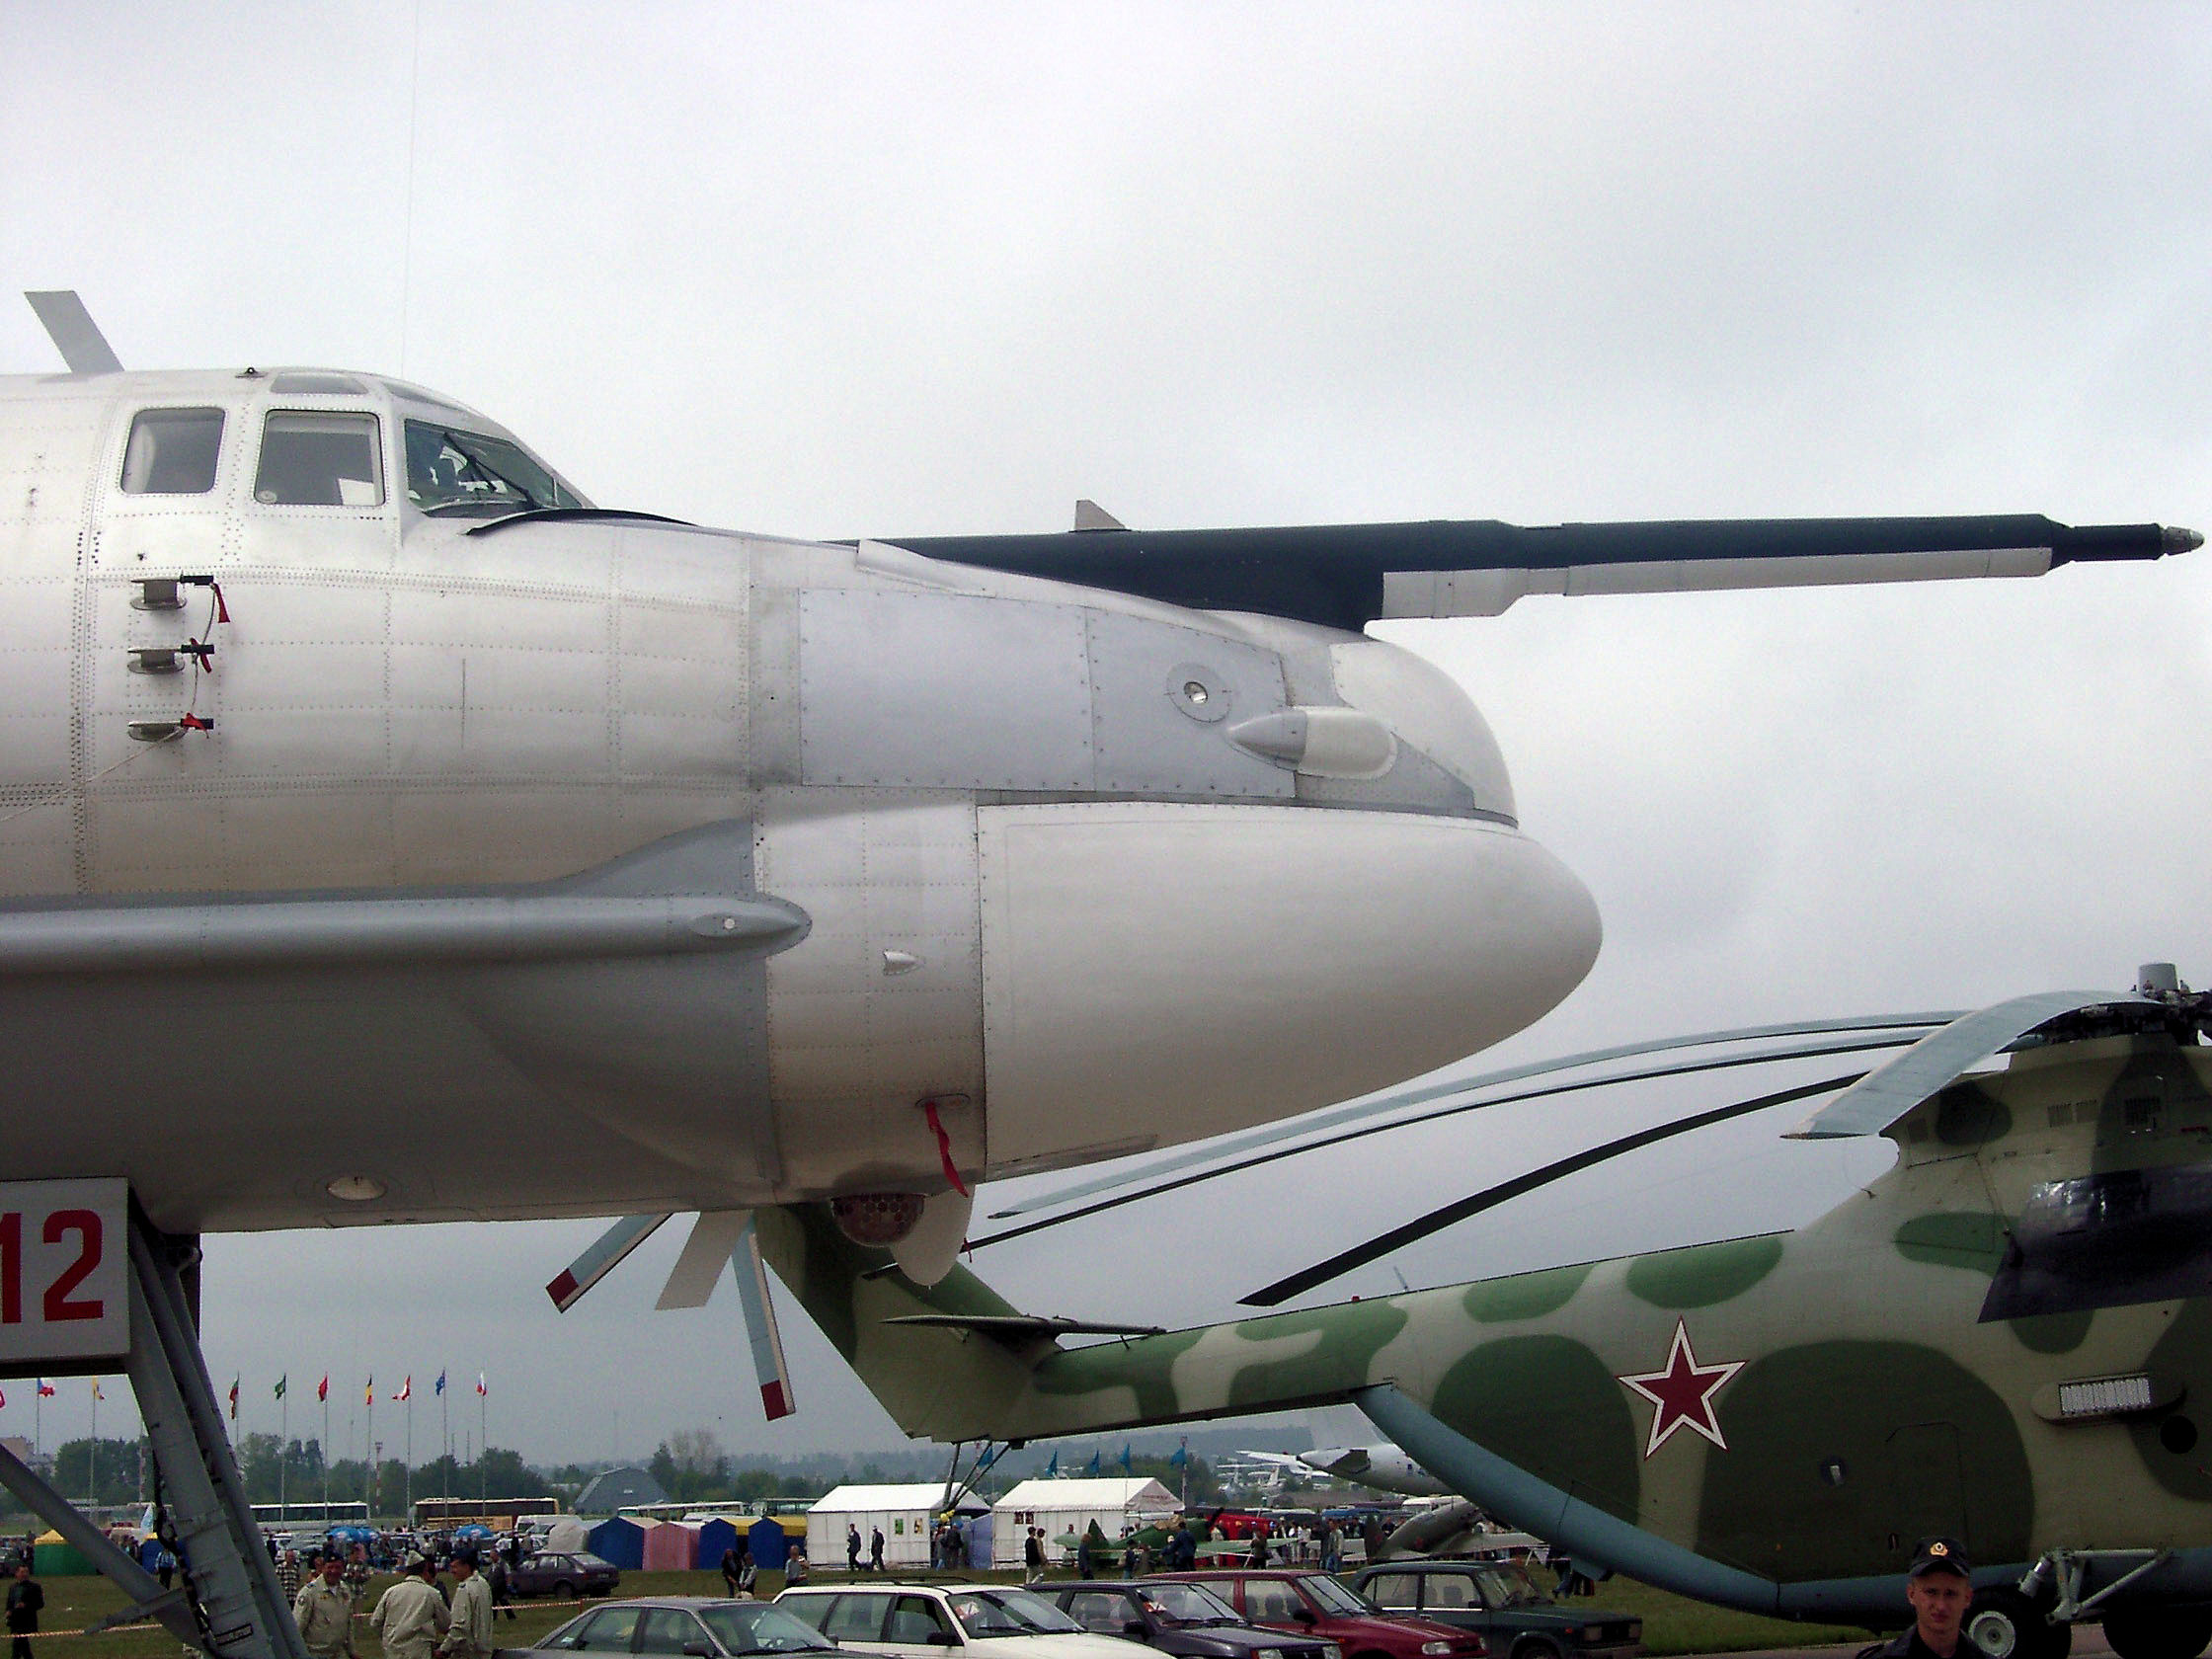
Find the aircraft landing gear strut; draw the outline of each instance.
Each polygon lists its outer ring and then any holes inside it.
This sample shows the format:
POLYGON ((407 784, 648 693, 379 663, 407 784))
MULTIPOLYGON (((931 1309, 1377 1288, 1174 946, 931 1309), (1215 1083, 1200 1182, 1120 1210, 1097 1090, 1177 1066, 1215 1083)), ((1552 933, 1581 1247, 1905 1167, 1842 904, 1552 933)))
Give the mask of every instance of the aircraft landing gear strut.
POLYGON ((190 1646, 219 1659, 307 1659, 294 1622, 252 1514, 199 1349, 185 1274, 198 1260, 198 1239, 158 1233, 132 1204, 128 1224, 130 1345, 126 1364, 183 1561, 190 1563, 184 1586, 170 1591, 33 1470, 0 1448, 0 1482, 122 1589, 131 1601, 109 1624, 152 1617, 190 1646))

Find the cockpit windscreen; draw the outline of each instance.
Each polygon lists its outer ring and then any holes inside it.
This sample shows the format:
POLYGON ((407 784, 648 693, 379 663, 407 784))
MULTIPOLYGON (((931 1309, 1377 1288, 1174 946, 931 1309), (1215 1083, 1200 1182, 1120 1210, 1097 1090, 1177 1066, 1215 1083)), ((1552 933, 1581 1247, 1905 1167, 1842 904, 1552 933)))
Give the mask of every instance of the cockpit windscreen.
POLYGON ((409 419, 404 424, 409 499, 419 511, 431 514, 491 517, 541 509, 578 508, 589 506, 525 450, 512 440, 441 424, 409 419))

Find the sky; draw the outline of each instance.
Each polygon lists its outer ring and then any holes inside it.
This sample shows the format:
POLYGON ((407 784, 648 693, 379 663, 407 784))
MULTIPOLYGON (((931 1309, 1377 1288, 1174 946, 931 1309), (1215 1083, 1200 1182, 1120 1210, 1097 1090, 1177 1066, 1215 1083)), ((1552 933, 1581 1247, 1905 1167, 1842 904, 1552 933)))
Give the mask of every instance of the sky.
MULTIPOLYGON (((2211 524, 2212 35, 2198 6, 1702 5, 148 5, 0 4, 0 289, 77 287, 128 367, 309 363, 405 374, 503 420, 597 501, 737 528, 819 537, 1061 529, 1082 496, 1138 526, 2034 512, 2066 521, 2211 524)), ((2037 988, 2124 987, 2147 959, 2212 982, 2212 871, 2202 853, 2212 752, 2212 554, 2015 583, 1524 601, 1503 617, 1378 625, 1462 681, 1500 736, 1526 826, 1591 886, 1608 928, 1600 964, 1569 1001, 1483 1066, 1683 1030, 1881 1009, 1970 1006, 2037 988)), ((565 1317, 539 1289, 597 1229, 573 1223, 210 1239, 204 1312, 210 1370, 244 1378, 245 1429, 276 1429, 276 1377, 291 1378, 289 1429, 320 1432, 311 1383, 332 1374, 334 1450, 363 1444, 362 1379, 376 1377, 375 1436, 396 1455, 406 1417, 387 1397, 412 1373, 418 1462, 440 1435, 429 1380, 450 1369, 455 1441, 486 1428, 535 1461, 644 1456, 672 1430, 707 1426, 740 1455, 893 1446, 901 1436, 784 1298, 800 1415, 760 1423, 729 1295, 686 1314, 649 1310, 682 1234, 672 1226, 565 1317)), ((1708 1086, 1548 1102, 1301 1160, 979 1254, 976 1267, 1024 1307, 1175 1325, 1224 1316, 1254 1286, 1466 1190, 1721 1095, 1708 1086)), ((1412 1248, 1327 1293, 1372 1293, 1802 1223, 1885 1166, 1885 1146, 1783 1143, 1788 1108, 1580 1177, 1412 1248)), ((58 366, 28 306, 0 297, 0 373, 58 366)), ((84 1432, 89 1390, 65 1383, 42 1436, 84 1432)), ((29 1431, 28 1389, 9 1386, 0 1434, 29 1431)))

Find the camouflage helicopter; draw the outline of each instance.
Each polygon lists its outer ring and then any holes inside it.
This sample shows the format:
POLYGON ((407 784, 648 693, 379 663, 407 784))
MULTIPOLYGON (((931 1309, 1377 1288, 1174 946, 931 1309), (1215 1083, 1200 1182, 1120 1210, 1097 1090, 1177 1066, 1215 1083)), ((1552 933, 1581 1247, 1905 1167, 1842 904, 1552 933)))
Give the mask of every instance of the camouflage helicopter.
MULTIPOLYGON (((1579 1167, 1731 1116, 1831 1096, 1795 1133, 1810 1138, 1883 1134, 1898 1154, 1891 1169, 1806 1227, 1167 1332, 1025 1315, 964 1268, 925 1289, 838 1230, 818 1205, 761 1213, 760 1251, 903 1428, 944 1442, 1006 1442, 1347 1401, 1448 1485, 1600 1576, 1616 1570, 1685 1595, 1776 1617, 1903 1625, 1905 1567, 1920 1537, 1959 1537, 1978 1565, 1967 1632, 1986 1659, 2063 1659, 2076 1620, 2098 1620, 2121 1659, 2190 1659, 2212 1641, 2212 1451, 2198 1424, 2212 1395, 2212 1000, 2154 964, 2129 994, 2044 992, 1954 1018, 1927 1014, 1723 1034, 1614 1050, 1602 1059, 1787 1031, 1795 1045, 1767 1059, 1905 1047, 1878 1068, 1728 1103, 1581 1153, 1450 1206, 1245 1299, 1270 1306, 1458 1219, 1579 1167)), ((1482 1078, 1436 1110, 1461 1111, 1582 1083, 1497 1091, 1554 1066, 1482 1078)), ((1346 1123, 1407 1099, 1332 1113, 1323 1145, 1404 1124, 1346 1123)), ((1740 1047, 1617 1076, 1692 1071, 1744 1064, 1740 1047)), ((1155 1165, 1142 1192, 1204 1177, 1155 1165)), ((995 1238, 1125 1201, 1129 1191, 995 1238)))

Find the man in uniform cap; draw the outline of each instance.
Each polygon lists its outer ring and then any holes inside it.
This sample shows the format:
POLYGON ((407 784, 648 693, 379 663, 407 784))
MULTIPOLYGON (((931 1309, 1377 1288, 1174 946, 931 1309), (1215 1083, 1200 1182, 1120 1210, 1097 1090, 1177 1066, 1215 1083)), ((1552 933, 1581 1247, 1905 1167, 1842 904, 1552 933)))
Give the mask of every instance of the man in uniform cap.
POLYGON ((492 1659, 495 1647, 492 1632, 492 1600, 488 1583, 476 1570, 475 1551, 465 1546, 456 1549, 450 1563, 454 1584, 450 1611, 451 1628, 439 1652, 451 1659, 492 1659))
POLYGON ((444 1601, 434 1586, 435 1564, 428 1555, 417 1554, 408 1559, 406 1575, 384 1592, 370 1616, 370 1623, 379 1633, 386 1659, 433 1659, 438 1641, 452 1623, 444 1601))
POLYGON ((1907 1597, 1915 1615, 1915 1624, 1892 1640, 1868 1651, 1882 1659, 1953 1659, 1962 1645, 1963 1622, 1972 1597, 1969 1562, 1962 1544, 1954 1539, 1935 1538, 1922 1541, 1908 1569, 1907 1597))
POLYGON ((351 1628, 356 1597, 344 1581, 344 1563, 335 1552, 322 1556, 317 1576, 301 1586, 292 1609, 304 1645, 312 1659, 355 1659, 356 1651, 351 1628))

